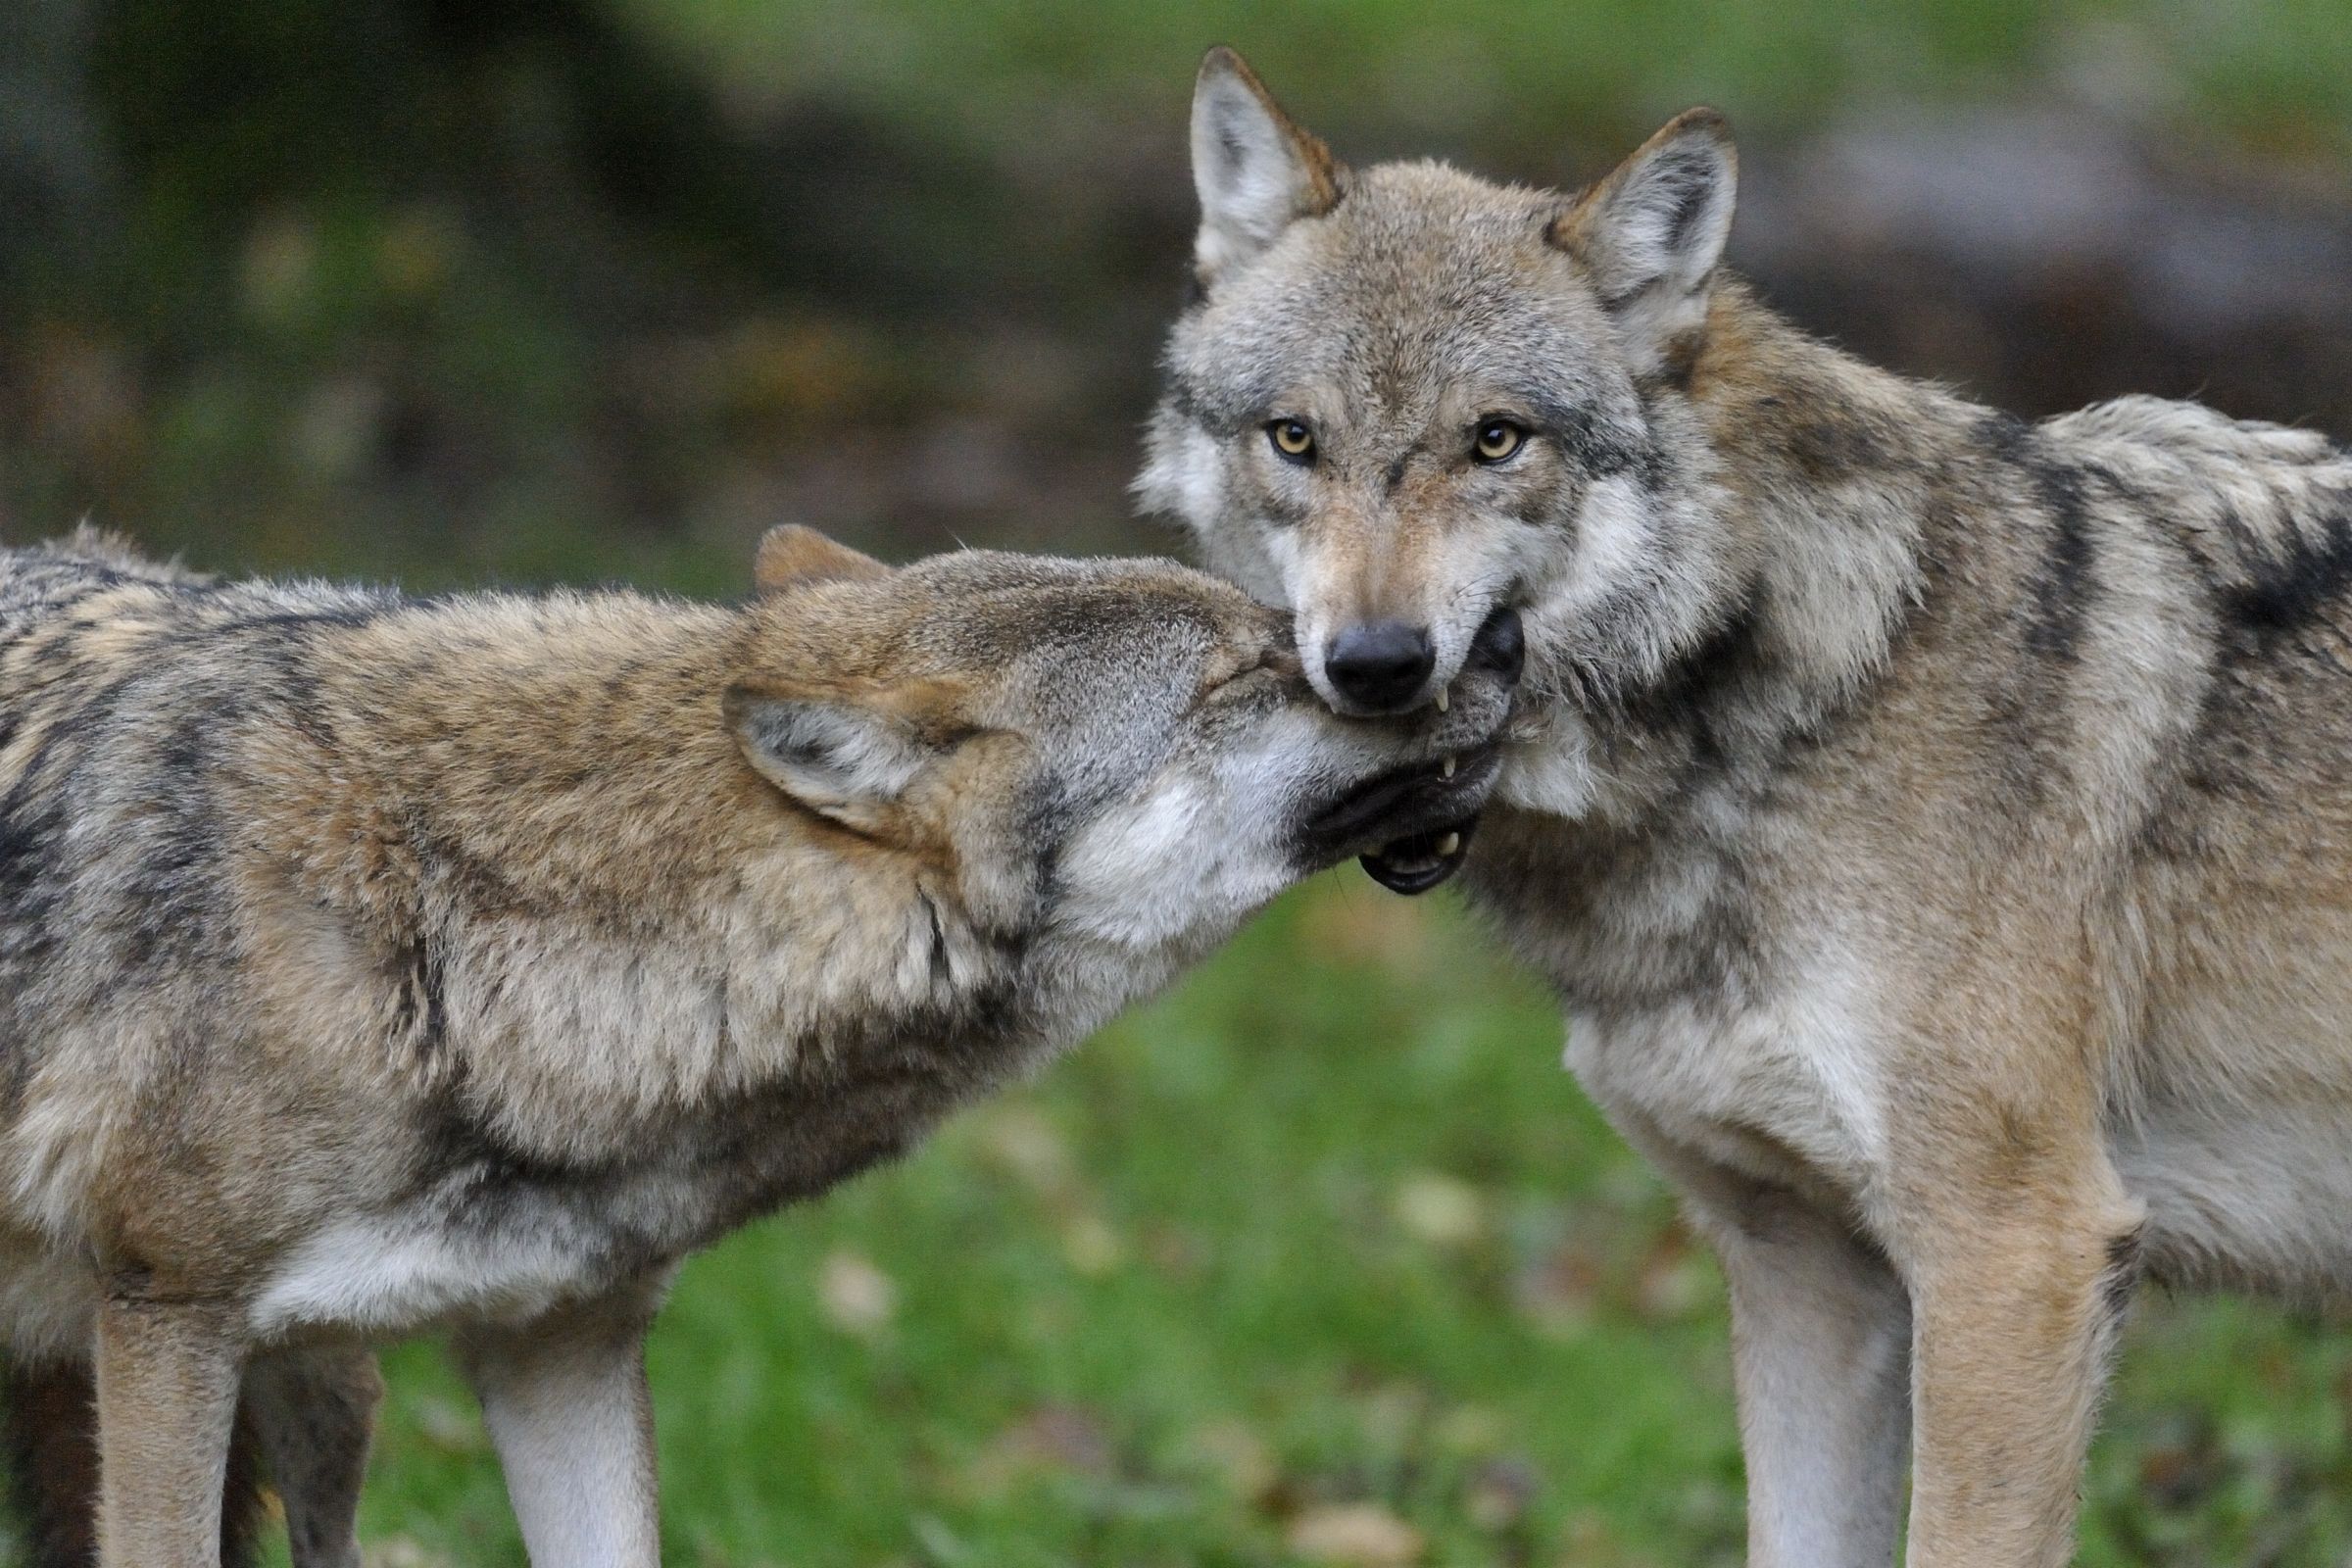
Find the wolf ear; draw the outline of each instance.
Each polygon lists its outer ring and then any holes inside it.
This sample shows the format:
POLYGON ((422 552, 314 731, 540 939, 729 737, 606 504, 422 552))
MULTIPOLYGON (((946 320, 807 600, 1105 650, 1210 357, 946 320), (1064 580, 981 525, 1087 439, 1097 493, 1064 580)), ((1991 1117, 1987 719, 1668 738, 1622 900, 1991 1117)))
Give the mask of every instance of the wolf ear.
POLYGON ((765 595, 787 586, 832 580, 869 580, 889 575, 890 566, 812 529, 796 524, 784 524, 772 528, 761 538, 755 557, 754 577, 756 589, 765 595))
POLYGON ((1203 283, 1266 249, 1295 220, 1330 213, 1342 197, 1345 172, 1321 141, 1292 122, 1239 54, 1221 45, 1208 51, 1200 70, 1193 103, 1190 139, 1193 173, 1201 209, 1201 224, 1196 243, 1196 270, 1203 283))
POLYGON ((1587 193, 1547 232, 1551 241, 1584 264, 1604 304, 1617 316, 1632 345, 1654 366, 1666 358, 1673 344, 1704 320, 1708 286, 1725 248, 1735 205, 1738 161, 1727 122, 1712 109, 1695 108, 1676 118, 1587 193))
POLYGON ((736 685, 725 693, 722 704, 725 718, 751 765, 783 793, 805 807, 859 832, 874 832, 931 756, 931 750, 903 718, 888 710, 842 699, 772 695, 736 685))

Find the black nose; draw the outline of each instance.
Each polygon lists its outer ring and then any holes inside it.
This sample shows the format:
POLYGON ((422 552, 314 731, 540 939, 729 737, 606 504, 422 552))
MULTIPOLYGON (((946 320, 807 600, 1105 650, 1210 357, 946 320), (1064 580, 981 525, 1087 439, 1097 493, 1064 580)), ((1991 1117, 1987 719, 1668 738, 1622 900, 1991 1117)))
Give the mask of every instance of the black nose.
POLYGON ((1469 651, 1468 661, 1473 666, 1494 671, 1507 683, 1516 683, 1523 671, 1525 660, 1525 639, 1520 614, 1515 609, 1503 607, 1491 613, 1475 635, 1469 651))
POLYGON ((1393 620, 1352 626, 1338 633, 1326 650, 1325 671, 1333 687, 1347 700, 1367 710, 1392 710, 1409 706, 1429 677, 1436 661, 1428 630, 1393 620))

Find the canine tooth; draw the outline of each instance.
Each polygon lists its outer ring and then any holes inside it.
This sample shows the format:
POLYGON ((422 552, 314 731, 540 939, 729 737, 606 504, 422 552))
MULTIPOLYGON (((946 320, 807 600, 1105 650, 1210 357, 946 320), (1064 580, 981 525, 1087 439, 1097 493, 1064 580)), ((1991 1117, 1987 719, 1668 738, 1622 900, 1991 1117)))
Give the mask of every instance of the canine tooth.
POLYGON ((1448 780, 1455 775, 1457 767, 1457 759, 1452 756, 1446 756, 1442 760, 1441 778, 1448 780))
POLYGON ((1443 714, 1448 710, 1449 703, 1448 691, 1445 688, 1440 688, 1435 697, 1435 705, 1437 711, 1443 714))
POLYGON ((1461 848, 1462 839, 1459 831, 1449 831, 1442 836, 1435 845, 1437 857, 1441 858, 1452 856, 1461 848))

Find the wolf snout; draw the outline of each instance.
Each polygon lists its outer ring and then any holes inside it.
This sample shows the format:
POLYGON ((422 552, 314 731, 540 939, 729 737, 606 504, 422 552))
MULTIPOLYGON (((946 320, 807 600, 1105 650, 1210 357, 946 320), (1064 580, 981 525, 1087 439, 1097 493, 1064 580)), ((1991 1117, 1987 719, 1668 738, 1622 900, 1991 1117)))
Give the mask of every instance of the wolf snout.
POLYGON ((1324 668, 1333 688, 1354 710, 1365 714, 1401 712, 1415 707, 1436 663, 1435 645, 1428 629, 1393 619, 1348 626, 1333 637, 1325 652, 1324 668))
MULTIPOLYGON (((1340 710, 1357 716, 1402 714, 1433 701, 1442 711, 1448 704, 1452 676, 1433 685, 1437 664, 1436 642, 1429 628, 1394 619, 1350 625, 1333 636, 1324 649, 1323 669, 1340 710)), ((1464 656, 1462 673, 1494 677, 1507 687, 1517 683, 1525 664, 1524 629, 1517 609, 1498 605, 1481 624, 1464 656)))

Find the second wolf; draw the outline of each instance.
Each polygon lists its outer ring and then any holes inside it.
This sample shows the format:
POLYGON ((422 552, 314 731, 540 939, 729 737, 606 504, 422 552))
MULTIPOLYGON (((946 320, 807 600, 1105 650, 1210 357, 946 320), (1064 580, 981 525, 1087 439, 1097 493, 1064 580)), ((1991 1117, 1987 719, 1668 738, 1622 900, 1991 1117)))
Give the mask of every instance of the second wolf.
POLYGON ((1727 1275, 1756 1568, 1885 1568, 1901 1532, 1907 1446, 1914 1568, 2047 1568, 2068 1559, 2079 1474, 2119 1315, 2141 1277, 2341 1298, 2352 1284, 2352 457, 2322 436, 2137 397, 2031 424, 1867 366, 1787 325, 1719 266, 1733 211, 1734 150, 1718 117, 1693 111, 1582 194, 1499 187, 1431 163, 1346 170, 1222 51, 1200 73, 1192 122, 1201 296, 1175 327, 1143 496, 1195 529, 1212 563, 1297 613, 1309 677, 1345 711, 1404 710, 1430 700, 1499 610, 1524 617, 1532 732, 1514 747, 1466 884, 1505 936, 1554 982, 1571 1015, 1569 1061, 1614 1121, 1678 1185, 1727 1275))
POLYGON ((222 1550, 224 1467, 241 1422, 283 1494, 298 1568, 354 1568, 351 1517, 375 1389, 368 1343, 422 1329, 456 1335, 539 1568, 651 1568, 659 1553, 642 1337, 677 1258, 730 1229, 895 1153, 954 1104, 1032 1065, 1172 975, 1305 871, 1383 845, 1412 873, 1479 808, 1516 666, 1499 658, 1466 670, 1448 715, 1369 723, 1335 719, 1311 697, 1280 614, 1169 563, 1056 562, 967 552, 894 570, 805 531, 779 530, 760 551, 760 599, 740 609, 611 594, 421 601, 311 585, 196 583, 95 540, 0 556, 0 1316, 19 1445, 50 1485, 34 1497, 40 1568, 87 1564, 94 1521, 104 1568, 209 1568, 222 1550))

